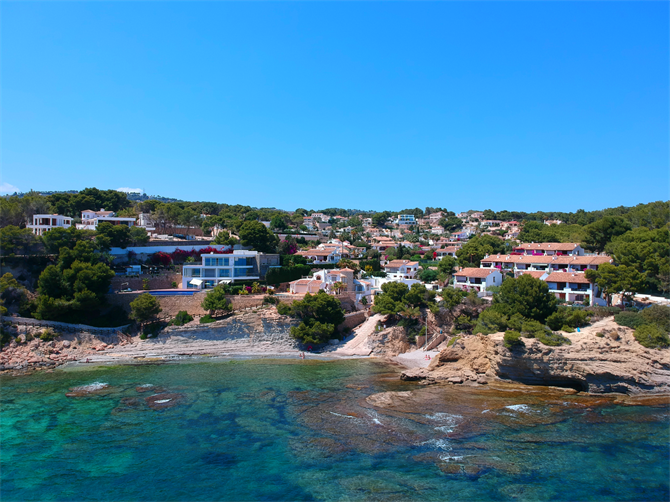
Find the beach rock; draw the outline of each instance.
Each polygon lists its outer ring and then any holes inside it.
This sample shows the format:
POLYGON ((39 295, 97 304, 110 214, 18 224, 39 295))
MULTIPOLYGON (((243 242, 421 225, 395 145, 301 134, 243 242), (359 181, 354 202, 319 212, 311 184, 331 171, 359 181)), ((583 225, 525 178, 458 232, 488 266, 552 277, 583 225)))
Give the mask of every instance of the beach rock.
POLYGON ((469 376, 471 371, 477 374, 477 382, 482 384, 484 374, 487 378, 510 380, 524 384, 563 387, 583 392, 602 393, 612 392, 626 394, 653 393, 670 393, 670 349, 648 349, 640 345, 634 338, 632 329, 617 326, 610 317, 576 333, 568 334, 572 344, 548 348, 536 339, 523 338, 525 346, 510 350, 503 346, 503 333, 486 335, 465 336, 452 346, 441 351, 427 368, 405 370, 401 375, 402 380, 424 380, 456 382, 456 377, 469 376), (595 333, 607 333, 606 337, 597 337, 595 333))
POLYGON ((71 344, 70 341, 66 340, 65 339, 62 343, 62 346, 65 348, 70 348, 71 344))
POLYGON ((174 393, 166 393, 168 392, 148 396, 145 400, 147 404, 151 409, 156 410, 160 410, 170 408, 175 406, 179 404, 186 397, 182 394, 174 393))
POLYGON ((109 384, 96 382, 88 385, 69 388, 70 392, 66 393, 66 397, 85 397, 91 395, 98 394, 105 390, 109 388, 109 384))
POLYGON ((447 379, 447 381, 453 384, 459 384, 463 383, 463 378, 462 378, 459 376, 452 376, 447 379))

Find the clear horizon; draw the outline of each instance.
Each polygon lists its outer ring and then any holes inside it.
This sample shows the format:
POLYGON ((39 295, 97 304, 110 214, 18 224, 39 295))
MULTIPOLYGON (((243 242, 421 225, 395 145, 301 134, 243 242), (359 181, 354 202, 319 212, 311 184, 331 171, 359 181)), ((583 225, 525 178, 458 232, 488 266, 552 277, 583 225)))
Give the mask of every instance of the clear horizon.
POLYGON ((432 206, 456 210, 576 211, 635 205, 670 198, 669 140, 669 5, 664 2, 622 3, 231 3, 13 3, 2 6, 2 165, 0 193, 17 191, 139 188, 148 194, 192 201, 206 201, 262 207, 321 209, 330 207, 387 210, 432 206))

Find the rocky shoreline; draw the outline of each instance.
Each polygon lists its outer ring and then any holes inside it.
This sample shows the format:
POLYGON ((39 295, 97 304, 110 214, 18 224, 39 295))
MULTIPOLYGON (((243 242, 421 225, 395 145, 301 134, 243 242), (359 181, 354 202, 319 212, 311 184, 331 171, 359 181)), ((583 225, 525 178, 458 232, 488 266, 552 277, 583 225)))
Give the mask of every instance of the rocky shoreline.
POLYGON ((572 389, 576 392, 637 394, 670 394, 670 349, 646 349, 634 339, 632 329, 616 325, 610 317, 583 329, 578 333, 564 334, 572 341, 571 345, 551 347, 541 344, 537 339, 524 339, 524 347, 509 349, 504 346, 503 333, 471 336, 457 340, 452 346, 443 349, 427 368, 412 368, 404 371, 400 377, 405 380, 416 380, 426 384, 440 382, 455 384, 480 384, 492 381, 508 381, 531 385, 553 386, 572 389))

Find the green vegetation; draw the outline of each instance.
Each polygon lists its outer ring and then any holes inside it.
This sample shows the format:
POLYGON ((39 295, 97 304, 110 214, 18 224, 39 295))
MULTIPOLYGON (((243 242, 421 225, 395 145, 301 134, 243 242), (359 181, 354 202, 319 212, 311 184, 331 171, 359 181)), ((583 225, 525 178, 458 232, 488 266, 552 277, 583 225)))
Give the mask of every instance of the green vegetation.
POLYGON ((252 247, 254 250, 265 253, 272 253, 276 251, 279 240, 271 231, 266 228, 264 224, 259 221, 247 221, 240 227, 239 234, 242 245, 252 247))
POLYGON ((290 315, 301 320, 300 325, 291 328, 291 335, 298 340, 306 344, 322 344, 335 337, 336 328, 344 321, 344 314, 339 300, 323 291, 319 291, 315 296, 307 293, 302 301, 294 301, 290 307, 284 304, 279 304, 277 308, 278 312, 283 315, 290 315))
POLYGON ((528 275, 523 275, 518 278, 506 278, 500 288, 500 292, 494 295, 492 308, 497 311, 508 316, 517 313, 528 319, 533 319, 542 323, 557 310, 557 302, 555 296, 549 292, 548 286, 545 282, 528 275))
POLYGON ((179 311, 175 318, 170 321, 169 324, 170 325, 178 326, 182 326, 192 321, 193 321, 193 317, 190 315, 185 311, 179 311))
POLYGON ((461 337, 459 336, 454 336, 448 341, 447 346, 448 347, 452 347, 457 341, 461 339, 461 337))
POLYGON ((523 346, 525 345, 521 339, 521 335, 518 331, 510 330, 505 332, 504 337, 504 346, 509 349, 514 349, 512 348, 523 346))
POLYGON ((426 289, 425 285, 417 283, 413 284, 409 289, 406 284, 397 282, 390 282, 382 285, 382 293, 376 296, 374 305, 372 308, 372 312, 389 315, 396 315, 408 307, 414 307, 419 308, 435 306, 435 292, 426 289))
POLYGON ((293 281, 305 276, 309 275, 312 269, 311 265, 305 265, 297 264, 299 265, 288 266, 284 266, 277 268, 272 268, 267 271, 266 278, 266 283, 276 285, 293 281))
POLYGON ((635 339, 643 346, 647 348, 665 348, 670 346, 670 338, 667 332, 662 331, 656 324, 646 324, 640 326, 635 330, 634 335, 635 339))
POLYGON ((216 321, 211 315, 207 314, 207 315, 200 317, 199 323, 203 324, 212 323, 216 321))
POLYGON ((559 307, 557 311, 551 315, 546 320, 546 324, 553 330, 559 330, 571 332, 574 331, 574 328, 586 326, 589 322, 589 318, 592 314, 591 312, 577 308, 559 307), (571 331, 564 329, 565 327, 570 328, 571 331))
POLYGON ((670 346, 670 337, 667 336, 670 331, 670 307, 655 305, 645 309, 640 312, 622 312, 614 317, 616 323, 620 325, 635 329, 634 335, 637 341, 646 348, 664 348, 670 346))
POLYGON ((226 286, 218 285, 209 291, 202 302, 201 305, 204 310, 208 310, 211 317, 232 311, 232 305, 226 296, 227 294, 225 287, 226 286))
POLYGON ((155 297, 148 293, 143 293, 130 303, 131 311, 130 318, 139 323, 142 324, 152 319, 162 311, 160 304, 155 297))

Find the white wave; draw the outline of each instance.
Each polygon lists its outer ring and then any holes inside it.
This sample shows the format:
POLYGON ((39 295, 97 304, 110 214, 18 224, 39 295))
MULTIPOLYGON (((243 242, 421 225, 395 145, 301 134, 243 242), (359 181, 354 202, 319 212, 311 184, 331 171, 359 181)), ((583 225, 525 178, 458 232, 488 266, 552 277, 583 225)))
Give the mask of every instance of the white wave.
POLYGON ((159 400, 155 401, 156 404, 160 404, 169 402, 172 400, 170 399, 167 399, 163 400, 159 400))
POLYGON ((429 445, 445 451, 451 451, 452 447, 450 446, 450 442, 446 439, 430 439, 419 444, 422 445, 429 445))
POLYGON ((518 405, 513 405, 505 406, 505 408, 510 409, 514 411, 526 413, 530 413, 533 411, 528 405, 524 404, 516 404, 518 405))
POLYGON ((482 413, 482 414, 487 413, 491 410, 485 409, 487 410, 483 410, 482 413))
POLYGON ((380 425, 383 425, 381 421, 377 418, 379 416, 378 415, 375 411, 371 410, 367 413, 370 418, 371 418, 373 423, 380 425))

